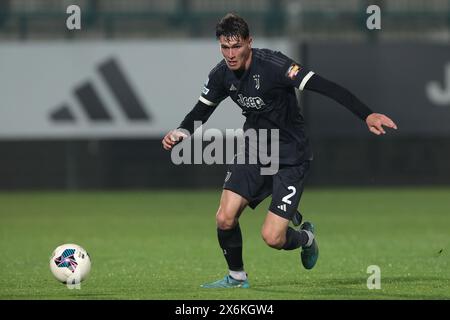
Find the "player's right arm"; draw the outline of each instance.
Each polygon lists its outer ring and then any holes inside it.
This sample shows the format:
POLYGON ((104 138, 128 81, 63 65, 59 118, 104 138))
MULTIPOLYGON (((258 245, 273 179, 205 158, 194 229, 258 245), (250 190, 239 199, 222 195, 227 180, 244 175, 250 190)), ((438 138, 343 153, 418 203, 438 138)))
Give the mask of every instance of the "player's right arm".
POLYGON ((166 150, 170 150, 177 143, 193 134, 197 128, 195 126, 196 122, 205 123, 209 118, 221 101, 225 99, 229 94, 223 85, 223 75, 225 64, 223 60, 209 74, 208 79, 204 85, 198 101, 194 107, 185 117, 177 129, 172 130, 166 134, 162 141, 163 147, 166 150))
POLYGON ((172 130, 166 134, 162 141, 163 146, 165 150, 169 150, 177 143, 193 134, 196 128, 194 127, 195 121, 203 123, 206 122, 215 109, 199 100, 192 110, 187 114, 182 122, 177 129, 172 130))

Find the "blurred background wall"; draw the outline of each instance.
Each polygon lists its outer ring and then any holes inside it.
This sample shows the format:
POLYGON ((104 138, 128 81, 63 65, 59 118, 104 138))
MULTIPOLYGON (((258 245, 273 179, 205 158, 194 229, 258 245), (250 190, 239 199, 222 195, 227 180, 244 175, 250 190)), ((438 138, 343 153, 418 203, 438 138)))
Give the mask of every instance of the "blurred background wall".
MULTIPOLYGON (((202 0, 33 0, 1 0, 0 8, 0 188, 4 190, 49 188, 75 190, 89 188, 193 188, 220 187, 226 172, 225 165, 173 165, 169 154, 161 148, 160 140, 167 131, 177 126, 195 103, 209 71, 221 58, 214 34, 216 22, 227 12, 235 11, 247 20, 255 40, 254 47, 264 47, 282 51, 317 73, 348 88, 375 111, 387 114, 397 122, 399 130, 378 138, 370 134, 363 123, 344 108, 327 98, 308 92, 299 93, 300 107, 305 116, 315 156, 308 185, 450 185, 450 0, 387 0, 383 1, 343 0, 283 0, 212 1, 202 0), (376 3, 381 9, 381 30, 368 30, 366 7, 376 3), (74 3, 81 8, 81 30, 68 30, 66 8, 74 3)), ((206 127, 225 129, 242 127, 243 119, 238 108, 228 98, 212 116, 206 127)))

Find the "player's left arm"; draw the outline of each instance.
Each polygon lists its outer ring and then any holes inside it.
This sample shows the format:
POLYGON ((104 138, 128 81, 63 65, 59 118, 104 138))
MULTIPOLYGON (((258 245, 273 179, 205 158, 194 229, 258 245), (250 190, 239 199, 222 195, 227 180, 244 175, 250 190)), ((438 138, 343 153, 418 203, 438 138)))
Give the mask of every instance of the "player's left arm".
POLYGON ((303 85, 301 89, 304 89, 320 93, 336 101, 348 109, 359 118, 365 121, 370 131, 376 135, 385 134, 386 132, 383 127, 384 126, 390 128, 397 129, 397 127, 393 120, 383 114, 375 113, 367 106, 347 89, 314 73, 310 73, 311 75, 303 85))
POLYGON ((396 124, 388 117, 382 114, 375 113, 367 106, 348 90, 339 85, 320 76, 279 52, 277 52, 277 61, 285 60, 280 69, 278 68, 279 81, 283 85, 295 87, 301 90, 308 90, 317 92, 330 98, 336 101, 345 107, 362 120, 365 121, 370 131, 377 135, 386 133, 383 126, 395 129, 397 129, 396 124))

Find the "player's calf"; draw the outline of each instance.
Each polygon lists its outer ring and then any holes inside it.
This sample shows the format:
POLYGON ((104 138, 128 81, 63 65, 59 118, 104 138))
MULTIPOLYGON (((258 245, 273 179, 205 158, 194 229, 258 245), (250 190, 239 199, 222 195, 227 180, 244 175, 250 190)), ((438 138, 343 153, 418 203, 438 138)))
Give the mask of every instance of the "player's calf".
POLYGON ((293 250, 305 245, 309 239, 309 234, 304 230, 300 230, 298 231, 289 226, 290 219, 274 212, 270 211, 269 212, 266 217, 261 233, 263 238, 267 245, 271 247, 276 249, 293 250))
POLYGON ((261 234, 263 239, 267 245, 273 248, 278 249, 282 249, 285 242, 286 242, 285 235, 283 234, 271 232, 270 230, 264 229, 263 230, 261 234))
POLYGON ((283 245, 282 249, 287 250, 292 250, 297 249, 304 246, 308 244, 308 242, 312 241, 313 234, 308 232, 304 230, 296 230, 289 226, 286 232, 286 240, 284 244, 283 245))

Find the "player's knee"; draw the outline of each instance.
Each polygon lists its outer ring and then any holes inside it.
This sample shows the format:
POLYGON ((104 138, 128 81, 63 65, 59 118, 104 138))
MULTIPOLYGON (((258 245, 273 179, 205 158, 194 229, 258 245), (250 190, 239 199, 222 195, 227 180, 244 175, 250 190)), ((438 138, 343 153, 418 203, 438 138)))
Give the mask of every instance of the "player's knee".
POLYGON ((220 207, 216 215, 216 224, 219 229, 226 230, 232 229, 237 223, 236 216, 233 212, 222 207, 220 207))
POLYGON ((267 229, 263 229, 261 233, 263 239, 267 245, 271 247, 276 249, 280 249, 283 247, 285 240, 285 236, 279 234, 267 229))

